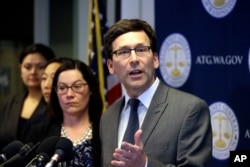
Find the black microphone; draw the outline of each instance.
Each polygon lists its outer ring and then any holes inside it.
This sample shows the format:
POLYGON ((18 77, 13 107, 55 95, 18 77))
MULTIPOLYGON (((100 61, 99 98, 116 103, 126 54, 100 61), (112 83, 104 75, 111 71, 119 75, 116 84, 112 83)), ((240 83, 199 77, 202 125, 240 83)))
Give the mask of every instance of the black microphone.
POLYGON ((5 132, 1 132, 3 133, 0 132, 0 151, 1 150, 10 143, 19 139, 16 138, 16 135, 12 132, 7 131, 9 132, 5 134, 5 132))
MULTIPOLYGON (((4 167, 8 165, 13 163, 26 155, 35 148, 38 144, 34 145, 33 143, 27 143, 29 144, 24 144, 26 145, 22 146, 18 153, 13 156, 9 159, 0 165, 0 167, 4 167)), ((11 164, 10 166, 12 166, 11 164)))
POLYGON ((46 165, 45 167, 52 167, 59 162, 70 157, 72 154, 73 145, 71 141, 68 139, 64 137, 61 137, 55 147, 55 152, 53 156, 52 156, 50 160, 46 165))
POLYGON ((1 150, 0 159, 0 164, 6 161, 17 153, 18 153, 18 152, 24 144, 21 142, 16 140, 10 143, 1 150))
POLYGON ((46 153, 42 152, 38 154, 35 156, 36 157, 32 159, 25 167, 44 167, 45 164, 49 161, 49 157, 46 153))
POLYGON ((55 146, 60 138, 61 137, 56 136, 52 136, 42 141, 36 152, 37 155, 24 167, 44 167, 49 160, 50 160, 49 157, 53 155, 55 146))

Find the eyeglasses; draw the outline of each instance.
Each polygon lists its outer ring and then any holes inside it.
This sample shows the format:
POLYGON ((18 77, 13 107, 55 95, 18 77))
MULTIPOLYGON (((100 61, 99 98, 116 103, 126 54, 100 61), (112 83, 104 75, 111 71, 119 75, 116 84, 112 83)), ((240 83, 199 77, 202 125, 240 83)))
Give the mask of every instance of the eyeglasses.
POLYGON ((85 85, 89 85, 86 83, 78 83, 76 84, 71 85, 73 86, 68 86, 65 84, 61 84, 57 85, 55 89, 58 94, 63 94, 67 93, 69 88, 71 88, 72 91, 76 93, 82 93, 84 91, 85 87, 85 85))
POLYGON ((131 55, 131 51, 134 50, 137 56, 143 57, 148 55, 149 52, 151 48, 150 46, 141 46, 137 47, 133 49, 122 49, 114 51, 113 50, 113 54, 117 55, 115 56, 121 59, 125 59, 129 57, 131 55))

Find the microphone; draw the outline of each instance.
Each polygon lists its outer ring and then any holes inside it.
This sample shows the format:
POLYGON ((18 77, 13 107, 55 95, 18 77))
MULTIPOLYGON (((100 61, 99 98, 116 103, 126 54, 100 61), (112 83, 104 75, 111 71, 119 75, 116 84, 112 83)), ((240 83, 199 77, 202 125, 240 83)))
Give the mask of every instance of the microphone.
POLYGON ((49 161, 49 157, 52 156, 55 146, 57 143, 59 139, 59 137, 57 136, 52 136, 42 141, 36 152, 37 155, 24 167, 44 167, 47 162, 49 161))
POLYGON ((14 165, 11 163, 13 163, 26 155, 28 155, 31 151, 35 149, 35 147, 39 144, 38 142, 35 146, 33 143, 27 143, 29 144, 24 144, 26 145, 22 146, 18 153, 13 156, 9 159, 0 165, 0 167, 4 167, 10 164, 11 164, 13 165, 9 165, 12 166, 14 165))
POLYGON ((12 142, 18 140, 16 137, 16 135, 12 132, 8 132, 6 135, 5 132, 0 132, 0 150, 1 150, 6 146, 12 142))
POLYGON ((68 139, 64 137, 61 137, 55 147, 55 151, 54 155, 53 155, 48 163, 47 163, 45 167, 52 167, 60 161, 64 159, 65 159, 69 158, 72 154, 72 150, 73 146, 72 142, 68 139))
POLYGON ((25 167, 44 167, 45 164, 49 161, 49 157, 46 153, 42 152, 38 154, 35 156, 36 157, 32 159, 25 167))
POLYGON ((17 152, 18 154, 18 152, 24 144, 21 142, 16 140, 10 143, 1 150, 0 159, 0 164, 6 161, 11 157, 15 155, 17 152))

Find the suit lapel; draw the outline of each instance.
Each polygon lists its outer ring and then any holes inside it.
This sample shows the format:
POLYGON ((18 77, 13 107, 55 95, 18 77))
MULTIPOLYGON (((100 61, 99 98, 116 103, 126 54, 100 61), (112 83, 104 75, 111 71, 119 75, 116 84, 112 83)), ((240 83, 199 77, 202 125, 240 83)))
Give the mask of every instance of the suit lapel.
POLYGON ((113 147, 115 148, 113 149, 117 148, 118 144, 118 132, 120 117, 120 115, 125 103, 125 98, 123 98, 114 105, 114 109, 112 109, 113 113, 111 113, 112 117, 110 115, 109 119, 110 118, 109 122, 110 124, 110 130, 111 128, 110 132, 112 133, 116 133, 113 135, 116 137, 110 137, 110 143, 114 143, 113 147), (114 124, 112 123, 113 121, 114 123, 114 124))
POLYGON ((19 95, 15 97, 14 96, 13 103, 12 102, 8 105, 12 105, 13 106, 9 106, 9 112, 7 114, 11 115, 6 118, 12 118, 10 122, 9 119, 8 120, 8 122, 6 122, 6 126, 10 127, 10 128, 14 135, 15 134, 16 134, 18 127, 19 120, 22 109, 23 104, 25 96, 25 94, 20 94, 22 95, 19 95))
POLYGON ((142 137, 142 138, 144 145, 145 146, 151 134, 158 122, 158 121, 165 110, 167 106, 167 97, 169 88, 164 85, 161 81, 153 97, 150 105, 141 128, 143 132, 142 137))

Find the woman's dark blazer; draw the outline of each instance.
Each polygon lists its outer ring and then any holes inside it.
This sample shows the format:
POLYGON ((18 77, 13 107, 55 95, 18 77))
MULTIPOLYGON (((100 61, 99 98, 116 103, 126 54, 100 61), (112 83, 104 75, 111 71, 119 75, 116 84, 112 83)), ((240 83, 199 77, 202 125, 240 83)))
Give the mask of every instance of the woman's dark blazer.
POLYGON ((18 132, 19 125, 20 116, 24 101, 27 95, 27 91, 23 93, 12 97, 0 108, 0 148, 4 147, 6 145, 12 141, 14 140, 18 140, 22 142, 26 141, 26 135, 30 129, 31 126, 40 122, 42 122, 47 119, 45 113, 47 105, 43 98, 40 101, 40 102, 29 120, 27 121, 24 129, 22 129, 24 136, 17 136, 18 132))

